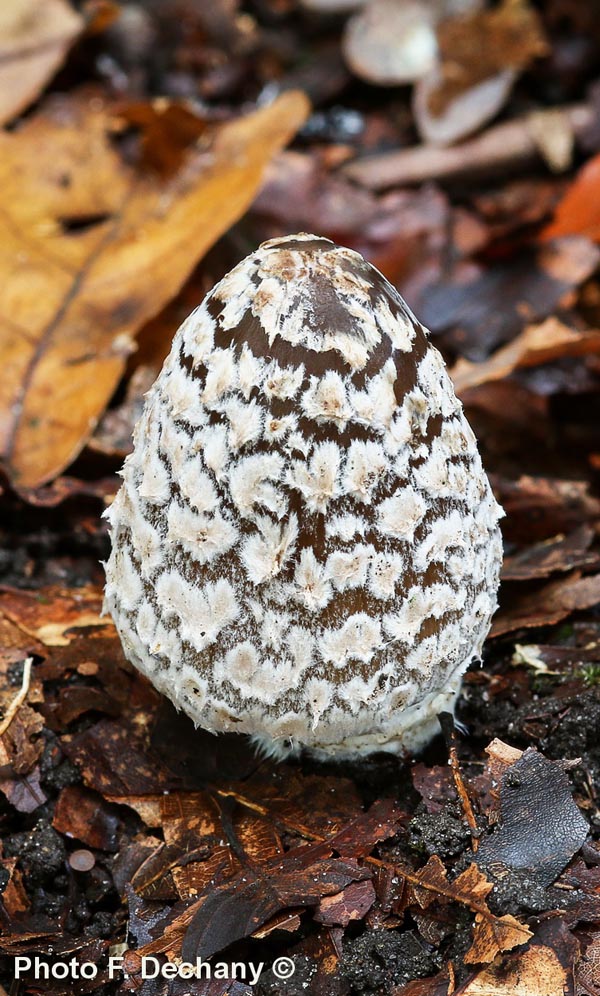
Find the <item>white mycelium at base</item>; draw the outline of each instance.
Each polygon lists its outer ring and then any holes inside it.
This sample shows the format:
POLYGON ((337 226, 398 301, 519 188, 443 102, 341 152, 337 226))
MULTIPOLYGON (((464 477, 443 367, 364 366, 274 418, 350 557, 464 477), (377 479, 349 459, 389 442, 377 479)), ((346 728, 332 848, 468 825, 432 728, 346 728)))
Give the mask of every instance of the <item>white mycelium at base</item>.
POLYGON ((452 709, 464 669, 480 654, 495 606, 501 558, 500 516, 469 427, 440 356, 395 289, 358 254, 315 236, 301 235, 266 243, 227 274, 180 328, 134 433, 135 449, 125 462, 122 486, 109 512, 113 550, 107 565, 106 605, 117 625, 127 657, 163 692, 205 729, 251 733, 264 748, 278 755, 302 745, 330 755, 352 756, 376 750, 416 751, 437 731, 436 713, 452 709))

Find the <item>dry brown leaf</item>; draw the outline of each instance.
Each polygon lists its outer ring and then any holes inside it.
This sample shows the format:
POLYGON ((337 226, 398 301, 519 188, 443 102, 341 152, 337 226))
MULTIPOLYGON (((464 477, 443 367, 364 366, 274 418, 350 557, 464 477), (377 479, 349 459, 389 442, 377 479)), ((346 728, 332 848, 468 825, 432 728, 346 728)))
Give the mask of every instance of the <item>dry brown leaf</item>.
POLYGON ((503 379, 519 368, 537 366, 564 356, 578 356, 600 352, 600 331, 578 331, 570 328, 555 317, 550 317, 540 324, 531 326, 505 346, 501 347, 486 362, 474 363, 461 358, 450 371, 457 394, 462 395, 470 389, 490 381, 503 379))
POLYGON ((0 859, 0 867, 10 875, 3 891, 3 904, 9 916, 13 917, 17 914, 27 910, 29 903, 28 898, 22 883, 22 875, 17 865, 18 862, 16 858, 0 859))
POLYGON ((600 934, 597 933, 592 936, 592 941, 578 959, 576 966, 577 982, 582 996, 600 996, 600 934))
POLYGON ((518 599, 513 606, 501 610, 495 618, 490 633, 490 637, 497 637, 524 628, 535 628, 556 623, 567 617, 571 612, 584 610, 596 606, 600 601, 600 574, 581 578, 577 572, 570 577, 546 584, 540 589, 518 599))
POLYGON ((409 873, 401 868, 400 872, 410 884, 414 899, 421 909, 426 909, 436 900, 453 901, 465 905, 476 913, 473 943, 465 958, 465 962, 491 962, 499 952, 510 950, 518 945, 526 943, 533 935, 527 927, 510 915, 498 917, 489 910, 485 899, 494 886, 473 862, 455 880, 449 881, 446 869, 438 855, 432 855, 425 866, 416 873, 409 873))
POLYGON ((3 0, 0 10, 0 124, 4 124, 24 109, 39 96, 45 85, 62 62, 72 43, 82 30, 84 25, 83 19, 66 0, 3 0))
POLYGON ((415 898, 422 909, 427 908, 433 901, 441 896, 467 905, 471 908, 476 908, 481 904, 485 907, 484 901, 493 886, 473 862, 453 882, 449 882, 446 869, 438 855, 433 854, 429 859, 426 865, 410 879, 412 884, 415 898))
POLYGON ((505 959, 498 959, 498 963, 481 971, 461 989, 462 996, 536 996, 564 996, 570 989, 568 972, 560 963, 558 955, 548 947, 537 945, 531 947, 520 955, 507 963, 505 959))
POLYGON ((127 166, 109 142, 110 112, 99 100, 65 99, 27 122, 16 133, 0 135, 0 273, 2 277, 0 313, 3 329, 0 358, 4 375, 0 389, 0 449, 13 482, 23 491, 35 488, 57 475, 79 452, 115 390, 138 329, 176 293, 202 254, 249 207, 270 157, 290 139, 307 115, 308 103, 303 94, 289 91, 269 106, 219 128, 209 151, 194 153, 168 184, 127 166))
POLYGON ((487 964, 493 961, 500 952, 505 952, 525 943, 533 934, 513 916, 509 914, 498 917, 489 917, 482 914, 476 914, 472 945, 465 955, 464 959, 465 963, 472 964, 476 963, 487 964))
POLYGON ((535 58, 548 54, 549 47, 539 15, 529 0, 504 0, 492 9, 475 10, 443 21, 438 30, 438 40, 446 90, 437 95, 439 104, 443 107, 457 94, 507 67, 520 71, 529 65, 535 58))

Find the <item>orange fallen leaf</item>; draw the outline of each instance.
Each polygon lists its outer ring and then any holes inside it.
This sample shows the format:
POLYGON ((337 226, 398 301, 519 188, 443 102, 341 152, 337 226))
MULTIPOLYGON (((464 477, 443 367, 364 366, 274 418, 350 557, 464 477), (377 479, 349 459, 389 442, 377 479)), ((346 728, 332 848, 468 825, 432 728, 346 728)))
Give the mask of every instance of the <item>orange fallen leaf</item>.
POLYGON ((544 242, 557 237, 569 235, 578 235, 585 236, 596 242, 600 242, 600 154, 597 154, 584 165, 556 208, 553 220, 540 232, 539 239, 544 242))
POLYGON ((6 619, 22 632, 46 647, 67 647, 72 639, 71 630, 92 627, 112 627, 110 620, 101 616, 102 592, 90 586, 72 590, 55 587, 46 588, 43 593, 8 589, 0 594, 0 618, 6 619))
POLYGON ((83 19, 66 0, 4 0, 0 9, 0 124, 4 124, 24 109, 39 96, 45 85, 63 61, 72 43, 84 27, 83 19))
POLYGON ((2 382, 0 386, 0 449, 9 475, 22 493, 54 478, 80 452, 117 386, 137 330, 175 295, 201 256, 251 204, 269 158, 290 139, 307 115, 308 101, 301 92, 287 92, 271 105, 219 128, 209 149, 190 153, 184 165, 167 184, 126 164, 110 142, 111 110, 95 99, 64 98, 14 132, 0 135, 0 305, 2 382))
POLYGON ((600 352, 600 332, 595 330, 581 331, 570 328, 555 317, 550 317, 540 324, 531 326, 506 345, 497 350, 489 359, 479 363, 474 363, 463 358, 459 359, 450 372, 452 377, 457 394, 462 395, 471 388, 477 387, 484 383, 505 378, 519 368, 537 366, 564 356, 578 356, 600 352))

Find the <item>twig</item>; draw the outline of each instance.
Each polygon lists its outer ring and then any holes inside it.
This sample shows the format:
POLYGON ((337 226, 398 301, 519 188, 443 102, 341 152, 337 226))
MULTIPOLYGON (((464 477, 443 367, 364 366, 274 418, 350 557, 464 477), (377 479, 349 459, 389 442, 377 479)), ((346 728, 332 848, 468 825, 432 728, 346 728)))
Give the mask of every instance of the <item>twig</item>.
POLYGON ((471 830, 471 840, 473 853, 477 852, 479 842, 477 836, 478 829, 472 806, 461 772, 456 747, 451 745, 449 751, 450 764, 455 786, 461 805, 463 813, 471 830))
POLYGON ((596 116, 593 108, 586 104, 577 104, 558 109, 553 108, 493 126, 477 137, 455 146, 445 147, 422 145, 361 158, 343 166, 340 171, 347 177, 372 190, 379 190, 394 186, 417 184, 433 180, 440 182, 502 172, 513 166, 521 166, 539 161, 542 157, 539 135, 545 126, 556 125, 557 115, 562 115, 565 128, 570 129, 575 139, 579 141, 594 122, 596 116))
POLYGON ((9 706, 3 719, 0 723, 0 737, 6 732, 18 710, 26 698, 29 690, 31 673, 31 667, 33 662, 33 658, 26 658, 24 664, 22 682, 21 688, 9 706))

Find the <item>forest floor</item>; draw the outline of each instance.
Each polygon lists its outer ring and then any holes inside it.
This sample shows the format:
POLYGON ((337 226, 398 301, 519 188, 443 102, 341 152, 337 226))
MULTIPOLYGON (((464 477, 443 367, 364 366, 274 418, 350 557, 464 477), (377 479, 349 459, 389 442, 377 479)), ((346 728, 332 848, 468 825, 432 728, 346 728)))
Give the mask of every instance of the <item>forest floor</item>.
POLYGON ((600 33, 595 5, 563 0, 472 3, 460 17, 450 1, 372 0, 335 14, 326 0, 124 2, 48 0, 9 0, 0 22, 0 323, 0 458, 0 994, 186 996, 363 996, 600 995, 600 79, 600 33), (481 666, 468 671, 453 723, 416 759, 378 755, 356 764, 323 764, 306 757, 279 764, 256 757, 245 737, 207 735, 178 713, 125 661, 114 626, 100 614, 108 534, 102 513, 115 494, 131 431, 177 327, 219 277, 264 239, 297 231, 313 231, 361 251, 398 287, 442 351, 477 438, 504 520, 505 556, 499 606, 481 666), (167 978, 161 966, 211 958, 213 979, 167 978), (234 965, 263 965, 260 980, 227 978, 234 965), (431 45, 402 44, 415 20, 431 45), (69 962, 69 976, 57 978, 50 966, 69 962))

